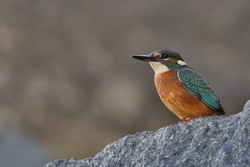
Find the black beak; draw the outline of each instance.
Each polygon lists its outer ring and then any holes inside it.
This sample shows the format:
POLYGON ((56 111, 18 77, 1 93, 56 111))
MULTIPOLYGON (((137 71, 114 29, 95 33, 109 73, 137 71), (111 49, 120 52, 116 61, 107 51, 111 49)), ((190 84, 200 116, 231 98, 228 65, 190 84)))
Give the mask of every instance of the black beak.
POLYGON ((132 59, 133 58, 147 62, 156 62, 157 60, 157 58, 152 56, 151 54, 149 55, 131 55, 132 59))

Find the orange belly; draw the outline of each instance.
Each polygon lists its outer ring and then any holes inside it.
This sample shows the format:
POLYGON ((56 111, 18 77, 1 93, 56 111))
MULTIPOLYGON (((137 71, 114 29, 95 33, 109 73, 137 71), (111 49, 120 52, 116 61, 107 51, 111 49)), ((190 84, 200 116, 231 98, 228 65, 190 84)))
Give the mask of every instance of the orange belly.
POLYGON ((185 88, 182 84, 178 79, 174 71, 172 70, 167 72, 166 72, 156 75, 155 76, 155 83, 157 91, 161 99, 167 108, 173 112, 175 114, 181 119, 189 119, 194 117, 195 116, 201 117, 208 116, 215 116, 214 110, 209 107, 202 102, 191 93, 185 89, 185 88))

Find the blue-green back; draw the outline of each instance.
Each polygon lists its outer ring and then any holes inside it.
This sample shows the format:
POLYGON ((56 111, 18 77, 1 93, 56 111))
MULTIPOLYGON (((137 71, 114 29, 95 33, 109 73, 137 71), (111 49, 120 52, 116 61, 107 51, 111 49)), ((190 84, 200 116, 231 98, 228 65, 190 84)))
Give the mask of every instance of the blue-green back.
POLYGON ((224 110, 222 108, 220 104, 220 101, 214 92, 211 87, 205 79, 198 73, 191 69, 187 67, 188 68, 183 68, 179 70, 178 70, 177 74, 179 79, 183 85, 186 89, 200 100, 205 104, 214 110, 218 112, 217 114, 219 115, 224 114, 224 110))

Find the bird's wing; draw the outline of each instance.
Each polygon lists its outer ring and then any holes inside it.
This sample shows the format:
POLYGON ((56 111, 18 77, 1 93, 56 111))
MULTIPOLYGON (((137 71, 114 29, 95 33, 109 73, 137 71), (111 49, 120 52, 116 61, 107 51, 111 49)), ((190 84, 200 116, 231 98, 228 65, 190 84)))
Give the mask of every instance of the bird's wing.
POLYGON ((205 104, 214 110, 220 112, 217 114, 221 115, 222 114, 224 115, 225 113, 220 104, 220 101, 208 83, 202 76, 193 70, 188 68, 183 68, 178 71, 178 78, 186 89, 200 100, 205 104))

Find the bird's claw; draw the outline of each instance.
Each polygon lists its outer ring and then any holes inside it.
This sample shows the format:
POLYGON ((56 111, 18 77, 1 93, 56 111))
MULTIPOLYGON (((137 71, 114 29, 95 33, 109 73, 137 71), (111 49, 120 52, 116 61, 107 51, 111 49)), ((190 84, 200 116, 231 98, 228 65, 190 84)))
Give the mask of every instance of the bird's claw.
POLYGON ((195 116, 189 119, 184 119, 186 118, 182 119, 181 120, 178 124, 179 124, 190 121, 198 117, 198 115, 195 115, 195 116))

